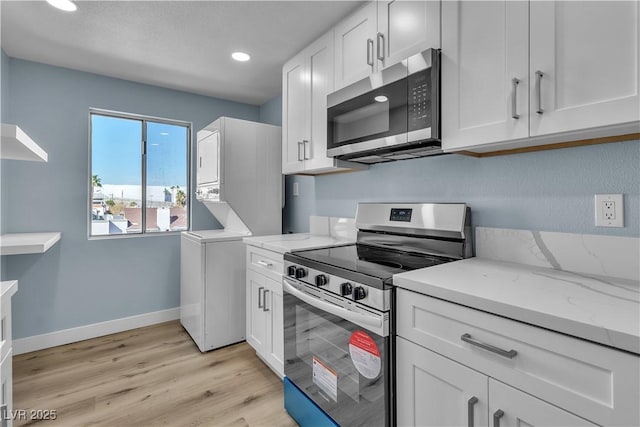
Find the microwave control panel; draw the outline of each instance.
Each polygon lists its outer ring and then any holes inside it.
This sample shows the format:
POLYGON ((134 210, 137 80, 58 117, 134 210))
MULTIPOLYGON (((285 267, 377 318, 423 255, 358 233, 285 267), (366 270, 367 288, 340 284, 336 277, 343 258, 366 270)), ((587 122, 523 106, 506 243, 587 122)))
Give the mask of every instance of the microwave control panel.
POLYGON ((430 69, 426 69, 415 73, 408 76, 408 129, 409 131, 431 127, 431 92, 430 69))

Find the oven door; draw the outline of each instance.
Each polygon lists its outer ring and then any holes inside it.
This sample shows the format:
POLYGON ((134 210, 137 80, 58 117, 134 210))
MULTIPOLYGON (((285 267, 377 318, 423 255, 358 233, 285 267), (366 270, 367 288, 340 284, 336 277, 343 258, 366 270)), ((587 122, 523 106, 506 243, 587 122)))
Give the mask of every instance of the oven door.
POLYGON ((284 306, 285 377, 341 426, 360 426, 390 425, 391 411, 390 374, 390 342, 388 330, 388 313, 370 312, 351 301, 346 301, 322 290, 288 278, 283 278, 284 306))

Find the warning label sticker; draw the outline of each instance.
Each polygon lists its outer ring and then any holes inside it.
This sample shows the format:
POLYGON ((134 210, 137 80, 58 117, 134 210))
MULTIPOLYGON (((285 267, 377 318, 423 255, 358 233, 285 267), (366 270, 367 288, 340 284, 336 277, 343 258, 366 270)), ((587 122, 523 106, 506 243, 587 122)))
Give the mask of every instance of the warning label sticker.
POLYGON ((368 334, 363 331, 356 331, 351 336, 349 342, 349 350, 352 362, 360 374, 369 379, 374 379, 379 375, 381 368, 381 360, 379 350, 375 342, 368 334))
POLYGON ((329 397, 335 402, 337 402, 338 387, 337 373, 321 362, 319 358, 313 355, 313 383, 329 397))

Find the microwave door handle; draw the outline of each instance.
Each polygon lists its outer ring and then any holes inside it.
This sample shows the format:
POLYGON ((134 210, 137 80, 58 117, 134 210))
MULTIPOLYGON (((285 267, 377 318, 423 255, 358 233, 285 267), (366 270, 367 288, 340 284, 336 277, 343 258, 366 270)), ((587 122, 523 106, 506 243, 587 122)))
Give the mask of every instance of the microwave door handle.
POLYGON ((372 328, 379 329, 382 327, 382 320, 376 317, 363 315, 364 314, 356 313, 351 311, 319 299, 310 296, 305 293, 300 291, 290 284, 290 283, 287 279, 283 279, 283 289, 290 294, 312 306, 337 316, 350 322, 368 326, 372 328))

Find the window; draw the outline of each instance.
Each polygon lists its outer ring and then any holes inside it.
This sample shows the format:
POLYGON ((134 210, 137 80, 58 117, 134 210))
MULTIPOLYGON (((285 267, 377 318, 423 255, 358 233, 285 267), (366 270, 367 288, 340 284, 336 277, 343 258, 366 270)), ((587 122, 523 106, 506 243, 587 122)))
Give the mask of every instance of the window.
POLYGON ((90 179, 89 236, 157 233, 187 230, 189 224, 188 205, 189 183, 188 169, 190 132, 190 124, 168 120, 95 110, 90 110, 90 179))

